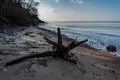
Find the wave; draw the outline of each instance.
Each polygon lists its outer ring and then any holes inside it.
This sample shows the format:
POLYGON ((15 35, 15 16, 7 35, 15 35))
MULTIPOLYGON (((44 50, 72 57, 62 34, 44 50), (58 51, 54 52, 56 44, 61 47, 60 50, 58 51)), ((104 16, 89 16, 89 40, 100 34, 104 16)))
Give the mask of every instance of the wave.
POLYGON ((120 35, 109 34, 101 33, 97 33, 95 34, 103 35, 104 37, 104 35, 108 36, 112 36, 113 38, 116 37, 120 38, 120 35))
MULTIPOLYGON (((117 47, 117 49, 116 53, 120 55, 119 52, 120 54, 120 34, 117 35, 116 33, 117 33, 120 31, 117 29, 114 34, 112 31, 114 30, 111 30, 108 32, 105 31, 103 27, 103 31, 99 31, 99 28, 97 31, 97 27, 95 30, 88 30, 90 29, 83 26, 82 28, 86 28, 84 29, 86 30, 82 29, 80 28, 82 27, 78 27, 78 25, 75 25, 79 28, 76 28, 72 27, 73 25, 70 25, 71 27, 67 26, 67 27, 65 26, 61 26, 57 25, 57 26, 53 24, 51 25, 52 24, 48 24, 43 26, 43 27, 47 29, 49 29, 53 31, 57 31, 56 30, 57 27, 61 27, 62 31, 62 35, 63 34, 78 41, 85 39, 89 39, 90 40, 86 43, 89 45, 95 48, 99 49, 106 50, 106 46, 110 45, 109 44, 113 45, 117 47), (118 32, 116 32, 117 30, 118 32)), ((62 23, 60 24, 62 25, 62 23)))

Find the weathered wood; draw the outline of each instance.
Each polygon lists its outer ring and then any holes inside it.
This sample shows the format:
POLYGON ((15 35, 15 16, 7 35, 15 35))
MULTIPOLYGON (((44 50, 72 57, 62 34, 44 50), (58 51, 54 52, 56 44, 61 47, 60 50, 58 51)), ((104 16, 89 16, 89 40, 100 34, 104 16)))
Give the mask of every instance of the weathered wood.
POLYGON ((49 51, 45 52, 36 54, 28 55, 18 58, 6 63, 5 66, 7 66, 19 63, 27 59, 31 58, 35 58, 36 56, 36 58, 43 57, 47 57, 55 55, 55 51, 49 51))
POLYGON ((57 53, 60 54, 60 57, 63 57, 64 53, 65 55, 64 49, 66 48, 61 44, 63 44, 62 40, 62 36, 61 33, 60 28, 57 28, 58 34, 58 44, 57 49, 57 53))
POLYGON ((75 45, 75 42, 72 41, 71 43, 66 46, 66 50, 70 50, 71 48, 71 46, 75 45))
POLYGON ((75 43, 70 44, 68 48, 70 49, 68 50, 71 50, 80 45, 88 41, 88 39, 81 41, 75 44, 75 43))
POLYGON ((61 33, 60 28, 57 28, 58 32, 58 44, 61 45, 62 45, 62 37, 61 33))
POLYGON ((54 42, 54 41, 47 39, 49 38, 44 37, 44 38, 49 44, 53 45, 56 49, 52 51, 49 51, 37 54, 30 55, 24 56, 19 58, 6 63, 5 67, 6 66, 12 65, 23 61, 26 59, 38 57, 50 57, 48 56, 58 57, 62 59, 71 63, 72 63, 76 64, 76 60, 70 58, 72 57, 69 57, 69 54, 68 54, 71 49, 73 49, 78 46, 82 44, 83 43, 87 42, 88 40, 87 39, 79 42, 78 43, 72 42, 66 47, 65 48, 62 41, 62 37, 61 33, 60 28, 56 29, 58 30, 58 43, 54 42))
POLYGON ((46 43, 48 43, 52 45, 57 47, 57 43, 54 42, 50 40, 46 37, 43 38, 48 42, 46 43))
POLYGON ((62 58, 62 59, 68 62, 76 64, 77 63, 76 60, 66 57, 62 58))

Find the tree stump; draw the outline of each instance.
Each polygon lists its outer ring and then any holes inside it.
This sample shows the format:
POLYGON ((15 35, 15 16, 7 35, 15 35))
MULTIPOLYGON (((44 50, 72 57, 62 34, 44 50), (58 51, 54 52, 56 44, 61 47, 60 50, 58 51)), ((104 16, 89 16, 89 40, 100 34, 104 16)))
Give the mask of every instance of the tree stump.
POLYGON ((71 60, 71 55, 70 57, 68 53, 71 52, 69 51, 80 45, 83 43, 87 42, 89 40, 87 39, 86 39, 77 43, 73 42, 72 42, 69 44, 68 45, 66 48, 63 44, 62 37, 61 33, 60 28, 57 28, 58 32, 58 43, 57 43, 53 41, 48 39, 49 38, 44 37, 45 40, 55 48, 55 50, 51 51, 49 51, 37 54, 29 55, 21 57, 6 63, 5 66, 7 66, 11 65, 16 64, 30 58, 41 57, 46 57, 50 56, 54 57, 58 57, 62 59, 71 63, 72 63, 76 64, 76 60, 72 59, 71 60))

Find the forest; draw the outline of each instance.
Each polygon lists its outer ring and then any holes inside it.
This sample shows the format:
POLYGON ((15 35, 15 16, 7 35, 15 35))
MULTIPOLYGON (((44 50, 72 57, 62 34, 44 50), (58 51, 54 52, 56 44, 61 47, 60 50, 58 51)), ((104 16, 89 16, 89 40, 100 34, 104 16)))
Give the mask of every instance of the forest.
POLYGON ((17 26, 15 25, 20 26, 24 26, 37 25, 38 23, 42 23, 45 21, 40 20, 38 17, 38 12, 36 7, 41 3, 34 0, 0 0, 0 25, 6 25, 6 24, 10 26, 17 26))

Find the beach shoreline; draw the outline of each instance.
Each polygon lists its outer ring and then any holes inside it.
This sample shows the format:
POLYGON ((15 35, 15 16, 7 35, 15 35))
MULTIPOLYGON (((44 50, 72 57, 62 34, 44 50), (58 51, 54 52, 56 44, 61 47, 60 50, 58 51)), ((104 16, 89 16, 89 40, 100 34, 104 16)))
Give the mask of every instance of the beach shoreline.
MULTIPOLYGON (((46 42, 44 38, 42 37, 46 37, 54 41, 57 41, 57 36, 56 32, 52 31, 42 28, 36 26, 32 26, 25 29, 25 30, 16 34, 16 36, 11 36, 3 34, 1 34, 0 39, 0 63, 1 67, 0 72, 0 80, 9 80, 7 79, 14 80, 31 80, 35 79, 36 80, 40 79, 45 80, 88 80, 86 79, 93 80, 119 80, 120 78, 120 57, 114 55, 109 53, 109 52, 104 51, 92 48, 87 45, 84 44, 70 51, 72 52, 69 52, 75 54, 75 55, 78 61, 77 65, 69 63, 63 60, 56 58, 56 59, 51 57, 45 58, 37 58, 25 60, 25 61, 6 68, 2 69, 2 65, 7 62, 9 61, 25 55, 31 54, 35 54, 47 51, 52 50, 52 46, 46 42)), ((63 35, 63 43, 65 46, 72 41, 78 42, 73 39, 66 37, 68 36, 63 35)))
POLYGON ((59 27, 60 27, 63 34, 69 37, 78 41, 83 40, 87 38, 89 40, 85 43, 92 47, 98 49, 100 49, 106 51, 108 46, 111 45, 115 47, 116 48, 113 52, 118 56, 120 56, 119 53, 120 55, 120 45, 119 47, 120 41, 119 43, 120 39, 119 28, 120 23, 118 22, 119 23, 113 22, 93 22, 95 21, 91 22, 92 21, 87 22, 83 22, 79 21, 80 22, 70 22, 72 23, 68 22, 70 23, 64 22, 60 23, 60 22, 51 23, 43 25, 42 27, 53 31, 56 31, 56 28, 59 27))

